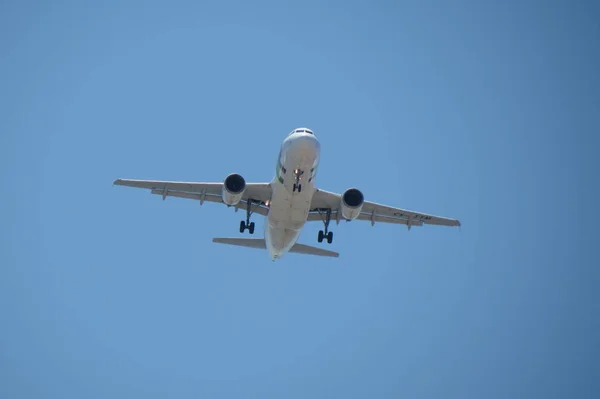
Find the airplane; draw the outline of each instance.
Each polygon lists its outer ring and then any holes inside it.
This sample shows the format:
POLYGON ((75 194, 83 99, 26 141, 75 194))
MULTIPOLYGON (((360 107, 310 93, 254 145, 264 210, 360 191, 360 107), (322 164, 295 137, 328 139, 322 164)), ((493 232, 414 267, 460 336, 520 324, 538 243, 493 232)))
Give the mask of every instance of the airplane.
POLYGON ((351 221, 355 220, 370 221, 371 225, 378 223, 388 223, 406 225, 408 229, 425 224, 447 226, 461 226, 457 219, 440 217, 365 201, 363 193, 358 188, 350 188, 341 194, 318 189, 315 184, 320 155, 320 142, 310 128, 299 128, 293 130, 282 143, 276 165, 275 176, 271 182, 257 183, 247 183, 241 175, 236 173, 229 174, 222 182, 188 182, 118 179, 112 184, 152 190, 151 194, 161 195, 164 201, 167 196, 196 200, 202 205, 205 201, 225 204, 229 207, 235 207, 235 212, 245 207, 246 219, 240 222, 239 231, 243 234, 247 229, 250 235, 254 234, 255 224, 249 220, 255 212, 267 218, 264 227, 264 239, 254 238, 213 238, 213 242, 217 243, 268 250, 271 260, 275 261, 288 252, 338 258, 339 253, 319 248, 297 243, 301 231, 306 222, 320 221, 324 222, 324 229, 318 232, 317 241, 332 244, 333 234, 329 227, 332 220, 339 224, 340 220, 351 221))

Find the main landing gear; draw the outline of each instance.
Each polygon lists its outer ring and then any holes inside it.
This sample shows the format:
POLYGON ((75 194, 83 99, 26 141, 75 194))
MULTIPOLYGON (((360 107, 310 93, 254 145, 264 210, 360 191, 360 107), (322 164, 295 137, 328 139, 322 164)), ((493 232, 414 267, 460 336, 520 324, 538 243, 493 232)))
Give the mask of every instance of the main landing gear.
MULTIPOLYGON (((329 231, 328 230, 329 225, 331 218, 331 209, 327 209, 325 215, 325 219, 323 220, 324 224, 324 232, 323 230, 319 230, 318 235, 318 242, 321 243, 325 238, 327 242, 327 243, 331 244, 333 240, 333 232, 329 231)), ((321 212, 319 209, 319 213, 321 214, 321 212)))
POLYGON ((302 189, 302 185, 300 183, 300 179, 301 177, 304 173, 304 171, 297 169, 295 171, 294 169, 295 182, 293 186, 293 192, 297 192, 296 191, 300 193, 302 189))
POLYGON ((251 236, 254 232, 255 224, 254 222, 250 222, 250 217, 252 214, 252 200, 248 198, 247 202, 246 217, 246 221, 241 221, 240 224, 240 230, 239 228, 240 233, 244 233, 245 230, 248 229, 251 236))

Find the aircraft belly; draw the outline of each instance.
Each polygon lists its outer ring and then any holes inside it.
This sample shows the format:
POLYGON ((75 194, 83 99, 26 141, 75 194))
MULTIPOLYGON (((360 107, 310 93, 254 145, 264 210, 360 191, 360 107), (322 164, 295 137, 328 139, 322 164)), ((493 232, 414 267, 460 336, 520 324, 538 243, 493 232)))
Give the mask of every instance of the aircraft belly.
POLYGON ((278 174, 272 185, 273 190, 269 208, 265 233, 267 245, 273 259, 280 257, 290 249, 298 239, 302 228, 306 222, 309 213, 312 197, 315 191, 311 174, 318 158, 318 147, 310 141, 306 142, 302 141, 298 147, 291 142, 288 146, 284 148, 280 158, 281 175, 278 174), (302 173, 296 181, 293 174, 296 169, 309 173, 302 173), (303 187, 300 192, 296 188, 298 182, 303 187))
POLYGON ((283 186, 279 186, 274 192, 270 207, 268 220, 271 226, 275 227, 296 228, 301 228, 307 219, 311 200, 309 193, 300 193, 290 194, 283 186))
POLYGON ((268 216, 267 218, 268 226, 268 244, 273 255, 276 254, 279 256, 288 251, 296 242, 300 234, 301 230, 307 219, 310 206, 312 187, 305 193, 290 193, 284 185, 277 184, 274 188, 268 216))
POLYGON ((286 252, 294 245, 297 240, 301 230, 281 228, 271 228, 269 233, 270 237, 269 241, 271 249, 278 253, 282 253, 286 252))

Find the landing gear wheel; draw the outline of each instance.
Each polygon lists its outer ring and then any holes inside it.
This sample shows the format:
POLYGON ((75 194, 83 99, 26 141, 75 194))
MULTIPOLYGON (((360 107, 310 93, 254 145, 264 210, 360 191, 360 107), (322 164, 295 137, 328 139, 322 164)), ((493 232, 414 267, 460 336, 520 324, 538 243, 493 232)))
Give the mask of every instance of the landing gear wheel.
POLYGON ((296 192, 296 190, 299 194, 302 190, 302 185, 300 184, 301 178, 301 177, 304 173, 304 171, 299 169, 295 169, 293 172, 295 179, 295 183, 293 186, 293 192, 296 192))
POLYGON ((254 222, 250 222, 250 218, 253 212, 252 211, 252 206, 253 200, 249 198, 246 202, 246 221, 241 221, 240 224, 240 233, 242 233, 247 229, 248 229, 250 234, 254 233, 255 224, 254 222))
POLYGON ((333 240, 333 232, 329 231, 328 232, 329 225, 331 218, 331 209, 325 209, 319 208, 321 209, 317 209, 322 218, 323 217, 322 213, 325 212, 325 217, 323 221, 324 225, 324 231, 320 230, 318 234, 318 242, 321 243, 325 238, 327 241, 327 243, 331 244, 333 240))

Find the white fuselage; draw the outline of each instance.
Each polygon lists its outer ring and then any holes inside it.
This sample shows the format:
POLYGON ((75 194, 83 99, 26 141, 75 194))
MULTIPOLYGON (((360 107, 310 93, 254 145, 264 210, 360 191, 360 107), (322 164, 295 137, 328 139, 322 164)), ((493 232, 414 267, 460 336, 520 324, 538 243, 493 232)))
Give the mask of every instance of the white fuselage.
POLYGON ((285 254, 298 240, 301 230, 307 220, 311 202, 315 189, 314 181, 320 154, 320 143, 312 133, 292 133, 283 141, 276 168, 276 175, 272 183, 272 196, 269 207, 269 211, 265 225, 265 237, 266 245, 272 259, 275 260, 285 254), (300 186, 301 190, 296 189, 300 186))

